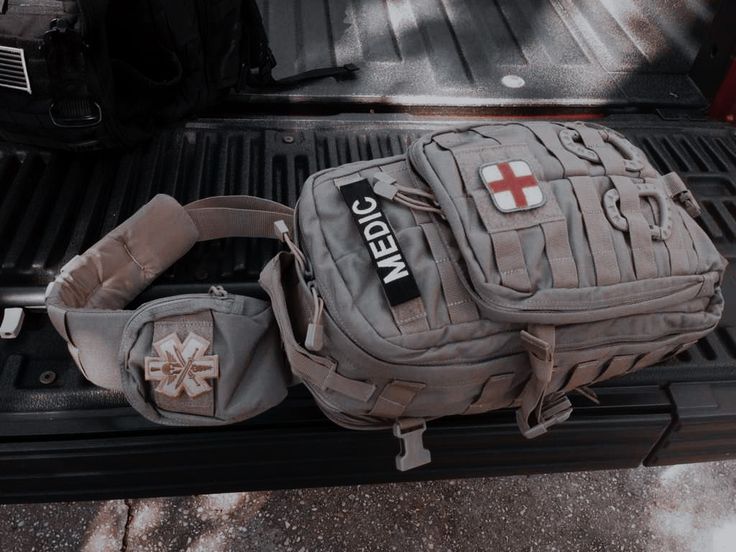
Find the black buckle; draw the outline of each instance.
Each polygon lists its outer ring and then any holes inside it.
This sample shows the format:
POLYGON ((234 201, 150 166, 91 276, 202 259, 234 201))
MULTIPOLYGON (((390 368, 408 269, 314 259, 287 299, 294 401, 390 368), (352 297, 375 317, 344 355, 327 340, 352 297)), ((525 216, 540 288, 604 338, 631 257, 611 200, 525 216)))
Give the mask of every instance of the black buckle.
POLYGON ((102 110, 98 102, 86 98, 81 98, 71 99, 72 98, 52 103, 49 108, 49 116, 51 121, 56 127, 63 128, 81 128, 97 126, 102 122, 102 110))

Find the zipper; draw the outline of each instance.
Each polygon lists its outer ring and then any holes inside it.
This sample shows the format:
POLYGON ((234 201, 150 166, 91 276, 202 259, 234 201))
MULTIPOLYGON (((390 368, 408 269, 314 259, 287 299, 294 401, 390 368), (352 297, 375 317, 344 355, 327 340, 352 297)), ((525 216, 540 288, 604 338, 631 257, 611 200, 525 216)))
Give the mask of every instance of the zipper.
POLYGON ((139 306, 126 324, 126 327, 130 326, 135 318, 151 308, 163 304, 176 304, 189 302, 194 299, 209 299, 230 300, 231 298, 227 292, 220 286, 212 286, 208 293, 187 294, 179 295, 172 297, 165 297, 149 301, 139 306), (222 291, 212 291, 218 289, 222 291), (223 294, 218 295, 219 292, 223 294))

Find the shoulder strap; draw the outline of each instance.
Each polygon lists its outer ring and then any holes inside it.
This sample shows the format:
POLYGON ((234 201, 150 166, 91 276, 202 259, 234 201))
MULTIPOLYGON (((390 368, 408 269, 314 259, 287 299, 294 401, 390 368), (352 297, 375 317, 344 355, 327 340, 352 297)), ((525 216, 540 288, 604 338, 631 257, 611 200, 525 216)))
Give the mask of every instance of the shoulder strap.
POLYGON ((190 203, 184 206, 188 214, 196 226, 199 233, 198 241, 203 241, 231 237, 278 238, 274 233, 274 223, 282 219, 293 234, 293 209, 280 203, 256 197, 242 195, 240 196, 218 196, 207 198, 190 203))
POLYGON ((159 194, 130 217, 82 254, 74 258, 62 269, 61 273, 49 287, 46 303, 64 310, 73 309, 122 309, 155 279, 188 251, 196 242, 227 237, 258 237, 278 239, 274 226, 275 221, 283 221, 289 228, 293 223, 293 209, 271 201, 249 196, 225 196, 208 198, 182 206, 172 197, 159 194))

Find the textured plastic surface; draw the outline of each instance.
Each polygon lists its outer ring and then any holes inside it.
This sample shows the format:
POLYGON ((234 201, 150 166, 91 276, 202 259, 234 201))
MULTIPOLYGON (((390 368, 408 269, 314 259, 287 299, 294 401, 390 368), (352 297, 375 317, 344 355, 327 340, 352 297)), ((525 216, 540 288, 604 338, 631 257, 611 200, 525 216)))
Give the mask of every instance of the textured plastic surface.
POLYGON ((262 14, 277 62, 276 78, 325 65, 355 63, 361 68, 353 80, 324 79, 293 90, 255 96, 248 94, 248 100, 265 101, 366 103, 423 106, 584 106, 634 104, 679 105, 704 105, 704 99, 687 74, 707 34, 717 2, 713 0, 677 0, 664 2, 645 0, 475 0, 460 2, 441 0, 301 0, 261 0, 262 14))

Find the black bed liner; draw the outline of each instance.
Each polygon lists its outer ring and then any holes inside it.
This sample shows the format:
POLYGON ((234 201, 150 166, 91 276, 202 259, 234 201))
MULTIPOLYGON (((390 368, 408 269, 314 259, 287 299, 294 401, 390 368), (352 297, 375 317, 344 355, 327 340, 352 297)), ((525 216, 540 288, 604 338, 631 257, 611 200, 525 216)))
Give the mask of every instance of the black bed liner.
MULTIPOLYGON (((303 388, 294 388, 284 404, 247 423, 216 429, 176 429, 152 425, 128 407, 120 394, 93 387, 82 378, 44 314, 30 312, 19 339, 0 342, 0 501, 147 495, 466 476, 543 471, 607 468, 730 457, 736 450, 736 314, 730 298, 736 296, 733 272, 729 267, 724 283, 727 309, 720 328, 678 359, 599 387, 602 405, 594 407, 578 397, 572 420, 536 441, 520 438, 510 411, 444 419, 431 424, 426 437, 435 459, 430 466, 402 475, 392 468, 396 444, 387 432, 352 432, 338 428, 322 416, 303 388), (56 376, 52 384, 41 383, 41 374, 50 371, 56 376)), ((0 306, 41 306, 45 286, 64 262, 87 247, 160 191, 173 195, 183 202, 210 195, 248 193, 293 204, 306 177, 316 170, 345 163, 402 153, 413 138, 450 120, 384 115, 335 117, 204 120, 173 129, 136 151, 80 154, 54 153, 0 144, 0 306)), ((700 120, 665 120, 656 115, 612 116, 600 122, 620 130, 645 150, 660 171, 677 170, 687 181, 704 209, 700 222, 727 258, 736 258, 736 133, 732 126, 700 120)), ((276 246, 265 241, 234 239, 199 245, 145 293, 146 298, 207 288, 213 281, 239 292, 260 293, 254 280, 276 246)))
POLYGON ((311 0, 295 2, 288 0, 259 0, 277 64, 275 76, 280 77, 325 65, 355 63, 362 68, 354 80, 337 83, 329 78, 298 89, 259 95, 243 93, 246 100, 357 104, 372 103, 408 106, 555 106, 647 105, 705 106, 705 99, 690 76, 693 63, 709 35, 709 27, 718 6, 718 0, 671 0, 666 2, 646 0, 478 0, 455 2, 444 0, 311 0), (504 86, 504 82, 520 84, 518 88, 504 86))

